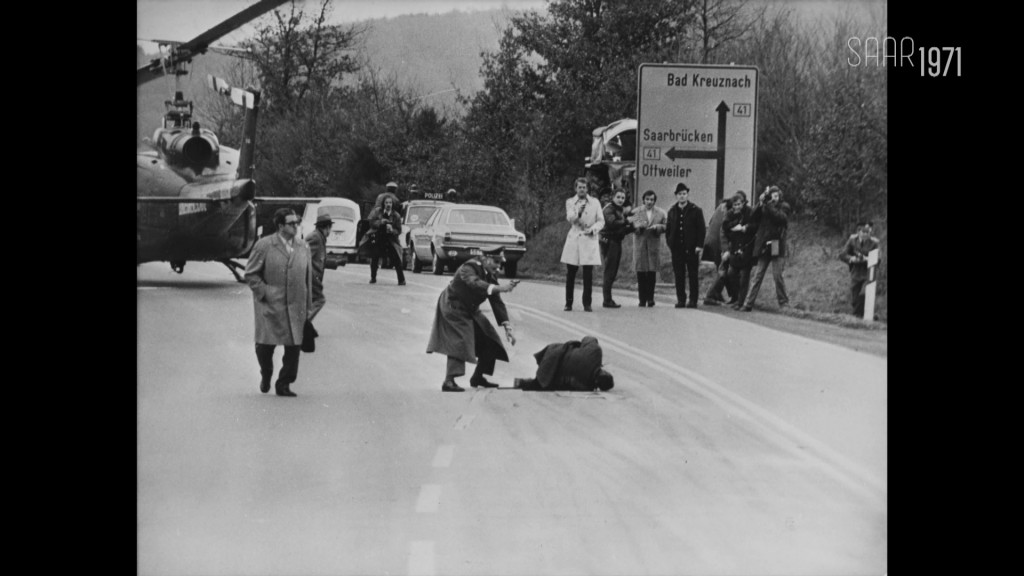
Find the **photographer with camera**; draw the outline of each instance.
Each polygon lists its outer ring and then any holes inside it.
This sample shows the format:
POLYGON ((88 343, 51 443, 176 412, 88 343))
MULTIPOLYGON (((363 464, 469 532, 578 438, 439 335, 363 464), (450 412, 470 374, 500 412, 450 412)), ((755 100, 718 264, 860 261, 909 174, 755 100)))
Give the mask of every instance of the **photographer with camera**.
POLYGON ((787 307, 789 301, 783 277, 787 252, 786 239, 790 206, 782 200, 782 190, 776 186, 770 186, 759 196, 759 203, 751 215, 751 220, 757 228, 752 255, 757 263, 757 270, 753 275, 750 288, 741 310, 751 311, 769 264, 771 265, 776 291, 776 295, 780 308, 787 307))
POLYGON ((376 283, 376 279, 380 258, 385 257, 394 263, 399 285, 405 285, 405 281, 401 255, 401 250, 398 238, 402 228, 401 217, 396 208, 396 198, 391 194, 385 193, 378 196, 377 203, 368 216, 369 228, 363 242, 368 242, 371 246, 371 275, 370 284, 376 283))

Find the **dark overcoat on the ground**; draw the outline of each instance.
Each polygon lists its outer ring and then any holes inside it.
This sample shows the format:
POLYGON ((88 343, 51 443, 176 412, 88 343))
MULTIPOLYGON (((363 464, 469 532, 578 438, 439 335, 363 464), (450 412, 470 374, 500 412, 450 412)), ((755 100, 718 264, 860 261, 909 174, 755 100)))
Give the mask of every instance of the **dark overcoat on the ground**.
MULTIPOLYGON (((570 341, 563 343, 551 344, 534 354, 538 366, 535 378, 520 380, 518 385, 525 390, 548 390, 590 391, 599 387, 597 376, 602 364, 602 350, 595 337, 587 336, 580 341, 570 341)), ((613 387, 610 375, 606 386, 602 387, 603 391, 613 387)))
POLYGON ((498 285, 497 277, 487 272, 479 258, 472 258, 458 268, 448 287, 440 294, 436 307, 434 320, 427 348, 428 353, 439 353, 468 362, 474 362, 486 346, 498 360, 508 361, 508 356, 497 332, 479 309, 484 300, 489 301, 498 324, 508 321, 507 310, 498 292, 487 295, 488 285, 498 285))
POLYGON ((312 308, 312 267, 309 249, 301 238, 293 238, 293 252, 289 253, 280 235, 276 233, 258 240, 251 251, 245 271, 245 278, 253 293, 255 322, 255 343, 263 344, 292 346, 302 344, 304 327, 309 312, 312 308))

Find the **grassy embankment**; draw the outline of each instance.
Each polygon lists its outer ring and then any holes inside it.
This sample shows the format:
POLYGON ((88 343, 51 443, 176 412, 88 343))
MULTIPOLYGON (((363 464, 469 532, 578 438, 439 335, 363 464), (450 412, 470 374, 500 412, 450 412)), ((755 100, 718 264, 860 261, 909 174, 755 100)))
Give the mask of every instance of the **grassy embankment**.
MULTIPOLYGON (((867 322, 852 316, 849 300, 849 273, 847 265, 838 259, 848 236, 837 235, 816 224, 795 219, 790 225, 788 240, 791 251, 784 275, 791 306, 788 310, 778 310, 770 269, 762 284, 755 308, 842 326, 869 329, 886 329, 887 308, 885 256, 887 252, 885 223, 876 223, 874 235, 880 239, 882 260, 879 271, 875 313, 877 321, 867 322)), ((546 227, 528 240, 526 254, 519 264, 519 276, 526 278, 564 282, 565 265, 558 262, 569 226, 567 222, 559 222, 546 227)), ((633 267, 632 239, 628 236, 623 244, 623 255, 615 288, 637 290, 633 267)), ((667 246, 663 244, 657 294, 673 298, 674 292, 671 259, 667 246)), ((700 300, 702 305, 704 296, 714 279, 713 265, 702 262, 700 274, 700 300)), ((601 286, 602 267, 595 267, 594 286, 601 286)), ((600 306, 600 288, 595 288, 594 305, 600 306)), ((619 302, 624 305, 634 305, 633 300, 619 302)), ((551 305, 560 308, 562 301, 551 305)))

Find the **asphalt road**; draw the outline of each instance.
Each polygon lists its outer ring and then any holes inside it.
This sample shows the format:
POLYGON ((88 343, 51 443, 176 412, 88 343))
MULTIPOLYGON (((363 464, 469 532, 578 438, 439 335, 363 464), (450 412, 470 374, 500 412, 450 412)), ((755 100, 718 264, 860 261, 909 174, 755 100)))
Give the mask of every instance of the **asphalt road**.
POLYGON ((377 285, 368 285, 369 267, 356 264, 326 272, 327 306, 318 318, 317 353, 302 355, 293 399, 261 394, 254 348, 251 292, 219 264, 189 263, 181 276, 161 262, 138 267, 137 504, 139 573, 186 575, 435 574, 439 575, 628 574, 884 574, 887 570, 887 359, 774 330, 728 315, 674 307, 664 298, 653 308, 636 308, 631 293, 617 294, 622 309, 562 312, 562 287, 526 281, 505 298, 519 337, 508 364, 499 362, 493 380, 510 388, 513 377, 534 375, 533 353, 550 343, 596 336, 616 385, 609 393, 547 393, 500 389, 441 393, 446 358, 424 353, 437 297, 452 275, 407 274, 408 286, 397 287, 393 270, 380 270, 377 285))

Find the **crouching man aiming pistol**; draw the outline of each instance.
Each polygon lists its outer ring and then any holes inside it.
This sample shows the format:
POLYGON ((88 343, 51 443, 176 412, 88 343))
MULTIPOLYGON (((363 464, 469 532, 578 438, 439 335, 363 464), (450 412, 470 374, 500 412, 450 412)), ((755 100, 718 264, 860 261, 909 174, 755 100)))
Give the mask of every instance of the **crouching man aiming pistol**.
POLYGON ((501 248, 480 256, 472 258, 459 267, 449 285, 439 296, 427 349, 427 353, 439 353, 448 356, 445 379, 442 385, 442 392, 461 392, 465 389, 455 383, 454 379, 465 374, 465 362, 476 362, 477 366, 470 380, 472 387, 498 387, 485 379, 485 375, 493 375, 496 359, 508 362, 509 358, 494 327, 487 320, 479 308, 485 300, 489 301, 498 324, 504 328, 506 337, 511 345, 515 345, 514 331, 499 293, 512 291, 519 282, 513 279, 508 285, 499 285, 496 276, 498 269, 505 260, 501 248))

